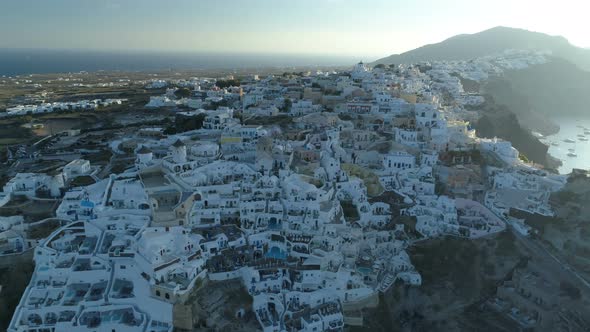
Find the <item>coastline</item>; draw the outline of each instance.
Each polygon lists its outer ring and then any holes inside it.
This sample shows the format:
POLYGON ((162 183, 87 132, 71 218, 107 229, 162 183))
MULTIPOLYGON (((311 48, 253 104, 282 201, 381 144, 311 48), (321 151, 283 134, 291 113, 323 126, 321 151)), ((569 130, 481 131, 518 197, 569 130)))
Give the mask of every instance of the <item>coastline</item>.
POLYGON ((571 173, 573 169, 590 169, 590 142, 584 139, 590 140, 590 135, 584 134, 584 128, 590 129, 590 118, 578 116, 569 116, 560 118, 550 118, 549 120, 559 125, 560 129, 557 133, 546 136, 540 140, 548 146, 548 159, 559 160, 561 165, 556 168, 560 174, 567 174, 571 173))

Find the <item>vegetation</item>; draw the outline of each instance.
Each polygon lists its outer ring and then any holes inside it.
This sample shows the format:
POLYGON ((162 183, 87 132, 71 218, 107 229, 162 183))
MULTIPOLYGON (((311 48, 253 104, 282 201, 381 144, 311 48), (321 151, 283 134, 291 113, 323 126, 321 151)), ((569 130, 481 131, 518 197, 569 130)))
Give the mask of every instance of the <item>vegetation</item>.
MULTIPOLYGON (((175 132, 173 133, 178 133, 183 132, 200 129, 202 128, 205 118, 205 114, 202 113, 195 116, 190 116, 190 117, 179 115, 175 118, 174 126, 175 132)), ((165 134, 169 134, 166 131, 165 134)))
POLYGON ((95 183, 95 180, 90 176, 78 176, 71 181, 70 185, 73 187, 87 186, 95 183))
POLYGON ((224 99, 218 102, 211 102, 209 108, 210 109, 212 110, 216 110, 220 107, 227 107, 231 106, 228 100, 224 99))
POLYGON ((173 135, 177 133, 177 131, 175 127, 173 126, 168 126, 163 130, 163 134, 166 135, 173 135))
POLYGON ((112 155, 112 151, 104 149, 99 152, 89 154, 83 157, 88 160, 93 164, 96 163, 104 163, 109 162, 112 155))
POLYGON ((0 330, 7 331, 8 325, 24 291, 28 284, 34 269, 34 265, 30 256, 28 255, 22 255, 15 263, 8 266, 0 267, 0 285, 2 285, 2 289, 0 292, 0 330))
POLYGON ((348 223, 357 221, 361 218, 360 217, 356 208, 352 201, 340 201, 341 204, 344 216, 348 223))
POLYGON ((284 72, 282 75, 282 77, 289 77, 291 76, 302 77, 306 74, 303 72, 284 72))
POLYGON ((352 116, 351 116, 347 114, 338 114, 339 119, 345 121, 349 121, 353 120, 352 116))
POLYGON ((120 174, 124 172, 124 171, 130 166, 124 163, 118 163, 114 165, 113 165, 111 169, 111 172, 114 174, 120 174))
POLYGON ((282 127, 285 127, 289 125, 293 122, 293 118, 291 116, 285 115, 277 115, 279 116, 267 117, 268 116, 261 117, 257 117, 251 118, 245 121, 246 126, 247 125, 278 125, 282 127))
POLYGON ((437 179, 435 182, 435 194, 438 195, 444 195, 447 191, 447 187, 445 183, 437 179))
POLYGON ((177 98, 187 98, 191 96, 191 90, 187 88, 181 87, 183 88, 178 88, 174 93, 177 98))
POLYGON ((233 87, 231 86, 237 87, 241 85, 240 81, 237 79, 232 79, 228 80, 217 80, 215 84, 215 85, 221 89, 226 88, 233 87))
POLYGON ((287 113, 291 110, 292 104, 292 100, 288 98, 285 98, 282 107, 280 109, 281 112, 287 113))
POLYGON ((38 225, 32 226, 28 229, 27 234, 29 238, 36 239, 42 239, 47 237, 48 236, 55 230, 60 226, 60 222, 56 220, 51 220, 46 222, 45 222, 38 225))
POLYGON ((31 129, 22 127, 22 124, 27 123, 24 119, 30 117, 24 117, 21 119, 16 119, 9 121, 0 124, 0 146, 7 145, 19 144, 24 143, 31 139, 34 135, 31 129))
POLYGON ((372 197, 379 195, 385 190, 381 185, 379 179, 376 174, 369 170, 360 166, 352 164, 342 164, 341 166, 344 171, 350 176, 354 176, 360 178, 364 183, 367 188, 367 194, 372 197))

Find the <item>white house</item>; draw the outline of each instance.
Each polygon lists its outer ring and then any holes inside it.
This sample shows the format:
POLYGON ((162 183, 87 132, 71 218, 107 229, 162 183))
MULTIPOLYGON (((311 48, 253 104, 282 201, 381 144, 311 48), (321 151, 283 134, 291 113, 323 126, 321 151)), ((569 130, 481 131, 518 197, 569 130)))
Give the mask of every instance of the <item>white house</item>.
POLYGON ((383 166, 386 172, 395 173, 401 170, 415 168, 416 164, 416 157, 408 153, 399 151, 400 152, 396 152, 388 154, 383 157, 383 166))
POLYGON ((89 160, 80 159, 76 159, 67 164, 63 169, 63 172, 65 180, 68 181, 82 175, 86 175, 90 174, 91 170, 91 166, 89 160))

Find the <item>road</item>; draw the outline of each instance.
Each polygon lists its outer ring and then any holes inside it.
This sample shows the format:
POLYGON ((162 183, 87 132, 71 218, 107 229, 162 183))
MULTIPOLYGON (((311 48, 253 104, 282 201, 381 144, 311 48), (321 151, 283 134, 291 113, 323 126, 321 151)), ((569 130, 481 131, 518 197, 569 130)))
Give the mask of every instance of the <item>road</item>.
POLYGON ((524 236, 515 230, 512 226, 508 225, 508 227, 512 232, 517 240, 531 253, 531 257, 535 258, 535 262, 545 266, 549 275, 553 272, 565 277, 566 276, 575 284, 579 283, 583 284, 588 291, 590 291, 590 283, 574 268, 551 253, 544 245, 533 239, 524 236))
POLYGON ((115 162, 124 161, 128 161, 135 160, 136 156, 126 157, 122 157, 118 155, 114 154, 113 154, 110 159, 108 164, 103 167, 104 168, 92 176, 95 179, 102 179, 106 178, 111 174, 111 170, 115 162))
MULTIPOLYGON (((565 277, 574 284, 580 283, 585 286, 586 289, 590 291, 590 283, 574 268, 562 260, 561 260, 548 250, 546 246, 537 240, 524 236, 514 229, 511 225, 507 223, 507 228, 514 234, 516 239, 530 252, 531 257, 535 258, 535 262, 540 264, 547 268, 547 272, 553 272, 557 275, 565 277)), ((506 167, 506 163, 505 163, 493 154, 489 153, 487 155, 506 167)), ((483 175, 487 182, 488 173, 484 171, 483 175)))
POLYGON ((52 221, 59 221, 61 224, 66 223, 72 222, 72 220, 63 219, 55 217, 51 217, 42 220, 26 224, 28 227, 40 225, 47 222, 52 221))

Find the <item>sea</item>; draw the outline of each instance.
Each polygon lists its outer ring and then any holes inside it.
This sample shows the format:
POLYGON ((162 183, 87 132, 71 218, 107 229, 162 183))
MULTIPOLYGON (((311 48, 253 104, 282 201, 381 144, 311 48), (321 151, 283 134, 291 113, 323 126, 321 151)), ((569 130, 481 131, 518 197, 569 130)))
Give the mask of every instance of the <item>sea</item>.
POLYGON ((198 69, 240 69, 271 68, 351 66, 361 60, 369 61, 375 59, 359 59, 359 57, 331 55, 264 54, 197 53, 179 52, 113 51, 67 50, 27 49, 0 49, 0 76, 6 76, 87 71, 134 71, 198 69))
POLYGON ((561 160, 563 164, 558 170, 560 174, 569 174, 574 168, 583 169, 590 169, 590 118, 569 117, 553 118, 552 121, 560 126, 559 132, 554 135, 547 136, 540 140, 550 145, 549 146, 548 154, 561 160), (566 142, 566 140, 571 140, 575 142, 566 142), (585 130, 589 134, 584 134, 585 130))

